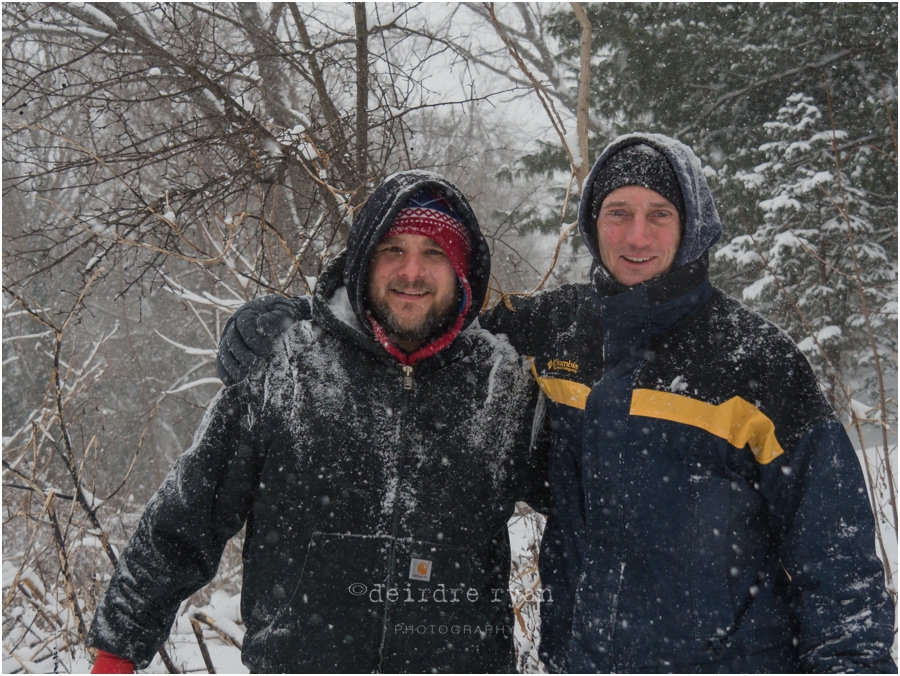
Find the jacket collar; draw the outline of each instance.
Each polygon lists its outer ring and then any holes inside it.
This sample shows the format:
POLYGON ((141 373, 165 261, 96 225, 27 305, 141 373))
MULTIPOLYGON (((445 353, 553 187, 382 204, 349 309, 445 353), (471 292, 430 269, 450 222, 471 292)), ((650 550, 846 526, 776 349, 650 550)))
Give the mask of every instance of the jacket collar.
POLYGON ((692 288, 701 284, 708 279, 709 259, 708 252, 704 252, 698 259, 689 264, 675 269, 668 273, 631 287, 627 287, 616 280, 608 271, 602 263, 595 262, 592 271, 592 278, 594 289, 601 298, 630 293, 637 291, 637 295, 646 294, 646 302, 648 306, 662 305, 680 296, 692 288))
POLYGON ((631 287, 626 287, 617 282, 601 264, 596 264, 592 272, 595 302, 599 310, 604 334, 604 358, 607 363, 614 362, 629 354, 646 349, 650 337, 666 332, 679 322, 694 313, 708 301, 712 294, 712 287, 708 279, 708 254, 704 253, 699 259, 667 274, 631 287))

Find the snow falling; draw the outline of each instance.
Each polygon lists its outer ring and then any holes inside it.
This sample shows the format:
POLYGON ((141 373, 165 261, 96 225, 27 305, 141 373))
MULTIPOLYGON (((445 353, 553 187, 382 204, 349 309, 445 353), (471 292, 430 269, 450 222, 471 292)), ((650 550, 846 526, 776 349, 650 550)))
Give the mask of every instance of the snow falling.
MULTIPOLYGON (((885 562, 888 592, 897 600, 897 6, 860 3, 731 5, 486 4, 160 4, 112 3, 3 4, 4 51, 3 336, 3 673, 85 673, 95 657, 84 644, 97 604, 144 509, 179 457, 196 449, 222 393, 214 358, 226 321, 236 308, 261 295, 306 296, 343 247, 354 216, 376 185, 400 171, 419 169, 448 177, 470 200, 492 254, 490 306, 589 279, 592 260, 575 227, 581 187, 601 150, 618 135, 642 130, 674 137, 695 149, 725 231, 710 253, 710 278, 717 287, 750 306, 799 346, 856 447, 876 524, 875 553, 885 562)), ((360 427, 359 440, 396 432, 401 411, 385 397, 350 405, 342 395, 357 377, 325 350, 322 325, 303 318, 281 336, 267 367, 251 377, 265 407, 283 410, 297 441, 322 428, 360 427), (316 422, 299 412, 317 406, 316 422)), ((247 631, 241 612, 243 530, 225 546, 214 580, 182 603, 167 643, 145 672, 246 673, 239 654, 247 631)), ((473 325, 466 333, 488 347, 468 357, 489 364, 486 397, 453 413, 497 487, 509 479, 503 454, 515 433, 497 402, 522 384, 519 359, 508 342, 473 325)), ((521 502, 509 524, 512 553, 509 587, 514 610, 518 670, 541 672, 537 560, 544 519, 521 502)), ((400 504, 410 514, 424 497, 396 482, 395 459, 385 452, 378 470, 387 488, 375 511, 383 517, 400 504)), ((351 331, 361 328, 342 286, 327 307, 351 331)), ((659 389, 686 396, 697 387, 691 371, 659 383, 659 389)), ((412 462, 424 464, 435 450, 412 438, 412 462)), ((536 437, 543 409, 526 423, 536 437)))

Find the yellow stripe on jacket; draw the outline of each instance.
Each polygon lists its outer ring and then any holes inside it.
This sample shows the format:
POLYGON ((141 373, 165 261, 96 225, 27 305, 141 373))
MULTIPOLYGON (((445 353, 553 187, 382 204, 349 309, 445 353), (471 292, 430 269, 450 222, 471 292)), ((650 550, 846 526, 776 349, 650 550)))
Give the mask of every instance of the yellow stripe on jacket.
POLYGON ((632 394, 630 415, 662 419, 697 427, 723 439, 739 449, 748 445, 759 463, 767 464, 785 452, 775 437, 774 423, 756 407, 740 397, 735 397, 716 406, 682 395, 648 389, 635 389, 632 394))

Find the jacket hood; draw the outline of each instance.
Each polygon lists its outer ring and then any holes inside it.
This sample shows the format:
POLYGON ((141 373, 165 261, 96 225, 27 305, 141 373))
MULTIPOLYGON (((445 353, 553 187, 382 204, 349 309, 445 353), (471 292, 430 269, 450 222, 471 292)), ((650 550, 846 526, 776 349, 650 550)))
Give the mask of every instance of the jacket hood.
POLYGON ((598 210, 593 207, 593 194, 598 175, 610 157, 623 148, 631 145, 644 144, 654 148, 665 156, 675 170, 683 196, 685 209, 685 221, 681 244, 672 269, 681 267, 698 259, 717 242, 722 232, 722 226, 699 160, 692 150, 684 144, 664 135, 644 133, 633 133, 619 137, 606 147, 593 166, 584 186, 579 211, 579 228, 582 238, 597 264, 601 265, 596 228, 598 210))
POLYGON ((484 302, 490 279, 490 255, 488 246, 468 201, 455 185, 445 178, 435 173, 417 170, 395 173, 379 185, 356 213, 348 237, 343 275, 343 280, 348 292, 349 301, 354 313, 366 331, 371 333, 366 311, 369 262, 376 246, 390 229, 396 216, 407 204, 409 200, 423 189, 430 188, 442 193, 460 217, 461 222, 471 235, 472 249, 468 278, 472 294, 472 302, 463 322, 463 329, 476 319, 484 302))

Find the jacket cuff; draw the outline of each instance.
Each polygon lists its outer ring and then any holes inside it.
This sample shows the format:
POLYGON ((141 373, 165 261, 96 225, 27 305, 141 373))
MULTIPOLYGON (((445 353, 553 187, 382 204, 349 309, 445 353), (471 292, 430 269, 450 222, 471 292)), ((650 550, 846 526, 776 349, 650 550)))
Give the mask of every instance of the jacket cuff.
POLYGON ((93 674, 134 674, 134 664, 129 660, 121 658, 102 650, 98 650, 97 658, 90 673, 93 674))

